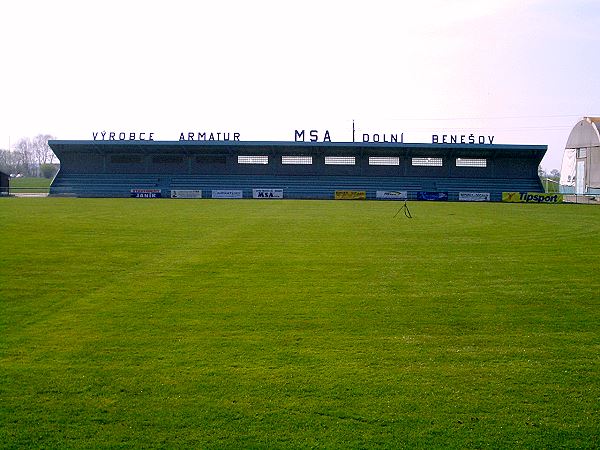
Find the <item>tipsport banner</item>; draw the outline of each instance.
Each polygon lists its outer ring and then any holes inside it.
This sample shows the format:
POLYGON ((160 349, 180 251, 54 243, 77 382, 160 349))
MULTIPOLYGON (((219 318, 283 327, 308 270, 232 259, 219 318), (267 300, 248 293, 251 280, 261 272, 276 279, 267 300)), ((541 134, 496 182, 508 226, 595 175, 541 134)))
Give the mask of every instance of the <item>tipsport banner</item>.
POLYGON ((366 191, 339 190, 335 190, 335 200, 366 200, 366 191))
POLYGON ((563 202, 563 195, 556 193, 545 193, 523 192, 502 192, 502 201, 512 203, 536 203, 555 204, 563 202))

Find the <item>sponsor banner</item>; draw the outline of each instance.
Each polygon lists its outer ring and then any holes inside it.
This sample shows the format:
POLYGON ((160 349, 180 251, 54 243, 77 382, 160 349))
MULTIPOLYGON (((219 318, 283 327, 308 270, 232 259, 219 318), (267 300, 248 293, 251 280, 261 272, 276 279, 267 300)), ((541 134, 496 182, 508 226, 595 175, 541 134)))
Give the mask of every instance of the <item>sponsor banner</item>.
POLYGON ((484 201, 490 201, 490 193, 465 192, 459 192, 459 201, 469 201, 473 202, 484 201))
POLYGON ((253 198, 258 199, 283 199, 283 189, 253 189, 253 198))
POLYGON ((446 192, 427 192, 421 191, 417 193, 417 200, 434 201, 447 201, 448 199, 448 193, 446 192))
POLYGON ((376 191, 376 198, 378 199, 393 200, 406 200, 408 197, 408 192, 406 191, 376 191))
POLYGON ((161 190, 159 189, 131 189, 130 193, 132 198, 161 198, 161 190))
POLYGON ((200 190, 171 190, 171 198, 180 198, 191 199, 202 198, 202 191, 200 190))
POLYGON ((553 193, 546 193, 524 192, 502 192, 502 202, 523 203, 547 203, 554 204, 563 202, 563 194, 553 193))
POLYGON ((239 199, 243 198, 243 191, 241 190, 212 190, 212 198, 215 199, 239 199))
POLYGON ((366 198, 366 191, 361 191, 341 190, 336 190, 335 193, 335 199, 338 200, 365 200, 366 198))

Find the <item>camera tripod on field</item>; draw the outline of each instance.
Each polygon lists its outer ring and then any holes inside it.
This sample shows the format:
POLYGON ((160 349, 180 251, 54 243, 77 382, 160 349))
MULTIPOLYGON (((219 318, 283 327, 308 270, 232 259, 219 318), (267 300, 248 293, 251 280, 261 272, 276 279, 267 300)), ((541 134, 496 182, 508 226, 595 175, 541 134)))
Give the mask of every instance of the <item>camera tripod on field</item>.
POLYGON ((394 218, 401 212, 403 211, 405 216, 406 217, 410 219, 412 218, 412 216, 407 204, 407 202, 405 199, 403 206, 398 210, 394 216, 394 218))

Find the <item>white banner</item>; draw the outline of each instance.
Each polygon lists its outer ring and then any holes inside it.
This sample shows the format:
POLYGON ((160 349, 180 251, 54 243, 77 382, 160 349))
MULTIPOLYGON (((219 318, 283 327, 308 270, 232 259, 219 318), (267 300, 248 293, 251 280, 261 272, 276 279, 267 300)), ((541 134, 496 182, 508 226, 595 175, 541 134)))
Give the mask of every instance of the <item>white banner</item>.
POLYGON ((565 149, 563 157, 560 175, 560 186, 575 186, 576 176, 576 149, 565 149))
POLYGON ((200 190, 171 190, 171 198, 178 198, 193 199, 202 198, 202 191, 200 190))
POLYGON ((283 197, 283 189, 253 189, 253 198, 264 199, 274 198, 275 199, 282 199, 283 197))
POLYGON ((212 190, 212 198, 215 199, 217 198, 222 199, 239 199, 243 198, 243 194, 242 190, 212 190))
POLYGON ((490 193, 465 192, 459 192, 459 201, 469 201, 473 202, 484 201, 490 201, 490 193))
POLYGON ((408 198, 407 191, 376 191, 376 199, 398 200, 405 200, 408 198))

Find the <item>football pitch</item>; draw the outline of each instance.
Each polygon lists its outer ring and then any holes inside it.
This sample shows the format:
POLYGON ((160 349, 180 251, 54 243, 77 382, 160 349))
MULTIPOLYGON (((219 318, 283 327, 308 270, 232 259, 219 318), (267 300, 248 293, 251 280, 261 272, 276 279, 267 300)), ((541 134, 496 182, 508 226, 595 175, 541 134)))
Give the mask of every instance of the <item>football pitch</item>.
POLYGON ((599 448, 600 444, 600 207, 580 205, 472 204, 409 202, 412 220, 397 212, 402 204, 382 201, 192 200, 2 198, 0 202, 0 444, 3 448, 157 447, 177 448, 599 448))

